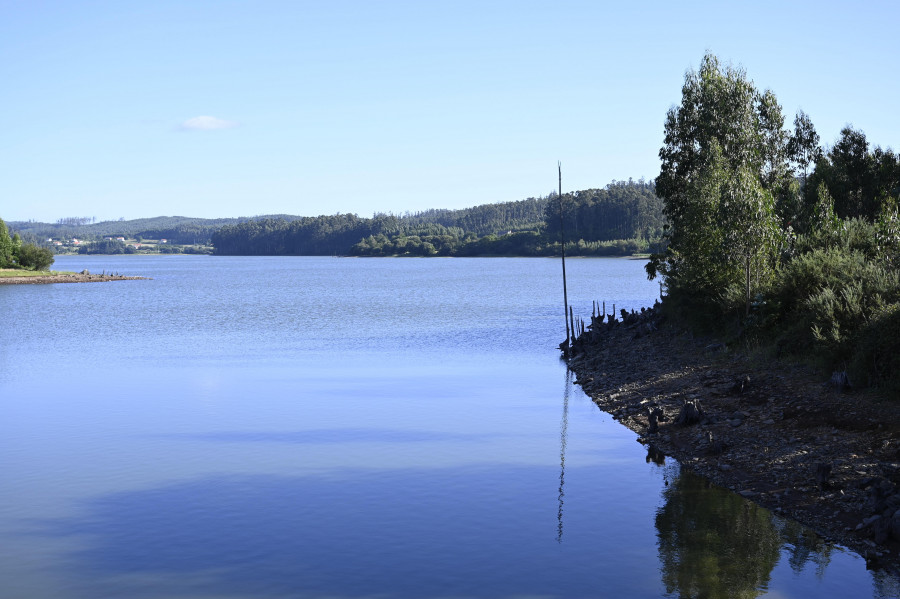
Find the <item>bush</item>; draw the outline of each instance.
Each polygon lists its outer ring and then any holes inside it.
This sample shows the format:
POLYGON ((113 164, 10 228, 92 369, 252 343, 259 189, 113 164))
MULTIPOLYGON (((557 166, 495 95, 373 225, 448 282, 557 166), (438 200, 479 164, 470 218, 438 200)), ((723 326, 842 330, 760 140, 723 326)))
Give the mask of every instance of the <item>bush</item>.
POLYGON ((838 222, 834 228, 827 227, 815 230, 805 235, 798 236, 794 245, 795 252, 801 255, 818 250, 837 250, 847 252, 860 252, 867 258, 875 258, 878 254, 878 231, 873 224, 858 218, 852 218, 838 222))
POLYGON ((18 250, 17 260, 20 267, 26 268, 39 271, 48 270, 54 261, 54 254, 49 248, 43 248, 33 244, 24 244, 18 250))
POLYGON ((796 258, 781 272, 776 286, 771 309, 776 311, 778 321, 786 325, 779 344, 790 351, 801 351, 810 345, 833 366, 849 359, 858 334, 876 314, 890 304, 900 301, 900 277, 877 263, 866 259, 861 252, 831 249, 813 251, 796 258))
POLYGON ((849 370, 851 380, 855 385, 876 387, 888 390, 896 397, 900 392, 900 304, 894 303, 877 312, 860 330, 849 370))

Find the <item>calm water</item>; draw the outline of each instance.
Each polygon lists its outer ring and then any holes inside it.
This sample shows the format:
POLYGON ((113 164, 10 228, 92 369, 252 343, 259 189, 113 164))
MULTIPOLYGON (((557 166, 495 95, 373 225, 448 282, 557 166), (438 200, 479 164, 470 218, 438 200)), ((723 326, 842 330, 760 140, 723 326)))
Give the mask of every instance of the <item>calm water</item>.
MULTIPOLYGON (((543 259, 409 259, 157 257, 59 257, 55 268, 152 276, 152 281, 0 288, 0 598, 197 597, 435 598, 638 597, 897 597, 897 581, 865 570, 863 559, 683 472, 672 462, 654 463, 632 434, 596 408, 569 379, 555 349, 563 335, 559 263, 543 259)), ((641 261, 570 260, 569 298, 584 315, 595 298, 627 308, 653 304, 659 287, 643 278, 641 261)))

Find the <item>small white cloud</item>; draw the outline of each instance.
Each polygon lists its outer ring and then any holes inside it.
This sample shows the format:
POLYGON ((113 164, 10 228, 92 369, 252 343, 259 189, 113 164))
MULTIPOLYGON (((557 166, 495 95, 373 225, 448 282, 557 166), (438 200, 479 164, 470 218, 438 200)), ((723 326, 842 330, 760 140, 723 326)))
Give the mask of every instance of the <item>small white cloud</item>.
POLYGON ((226 129, 237 127, 238 123, 211 116, 198 116, 186 120, 181 124, 180 129, 189 131, 194 130, 204 131, 226 129))

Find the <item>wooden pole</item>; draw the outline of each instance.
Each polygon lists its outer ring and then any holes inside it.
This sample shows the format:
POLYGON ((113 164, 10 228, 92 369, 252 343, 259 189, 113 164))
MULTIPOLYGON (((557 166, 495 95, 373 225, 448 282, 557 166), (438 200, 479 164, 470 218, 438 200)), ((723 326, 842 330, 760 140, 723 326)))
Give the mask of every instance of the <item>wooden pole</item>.
POLYGON ((571 330, 571 338, 570 344, 574 344, 575 338, 575 328, 574 315, 572 306, 568 306, 568 318, 569 322, 567 325, 567 330, 571 330))
POLYGON ((571 337, 569 323, 569 306, 567 296, 566 269, 565 260, 565 242, 563 212, 563 200, 561 182, 561 163, 558 161, 559 187, 559 195, 558 193, 559 202, 560 232, 561 244, 561 255, 563 282, 564 300, 564 316, 566 323, 566 335, 567 343, 571 337))

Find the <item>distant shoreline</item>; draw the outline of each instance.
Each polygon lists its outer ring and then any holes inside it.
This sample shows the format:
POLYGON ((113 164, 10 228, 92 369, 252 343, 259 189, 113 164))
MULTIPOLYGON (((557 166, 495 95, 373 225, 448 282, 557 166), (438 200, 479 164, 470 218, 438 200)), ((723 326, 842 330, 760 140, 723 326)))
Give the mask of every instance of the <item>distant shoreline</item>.
POLYGON ((114 275, 109 274, 61 273, 49 272, 51 273, 39 275, 34 274, 22 276, 14 276, 0 277, 0 285, 37 284, 71 283, 92 282, 102 282, 126 280, 145 280, 149 277, 114 275))

